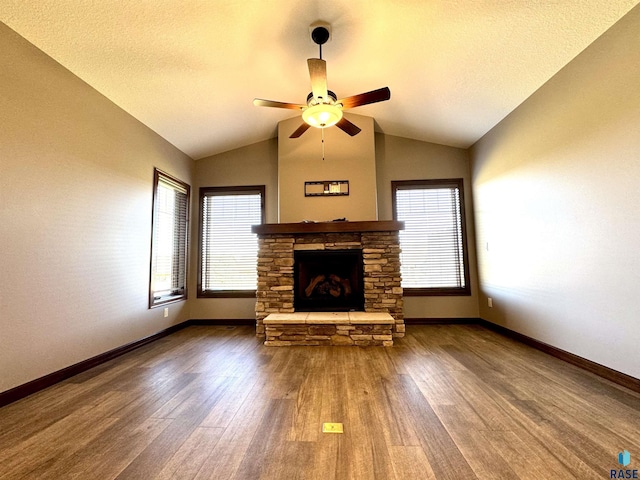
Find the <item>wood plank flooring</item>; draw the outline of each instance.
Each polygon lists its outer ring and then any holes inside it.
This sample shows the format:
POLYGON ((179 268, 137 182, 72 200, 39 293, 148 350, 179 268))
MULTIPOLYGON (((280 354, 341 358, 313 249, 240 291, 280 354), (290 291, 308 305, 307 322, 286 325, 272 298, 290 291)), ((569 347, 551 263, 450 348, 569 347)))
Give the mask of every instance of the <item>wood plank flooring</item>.
POLYGON ((0 409, 0 479, 286 479, 379 479, 383 480, 426 479, 608 479, 610 470, 618 468, 617 453, 624 449, 632 453, 629 468, 640 468, 640 395, 477 325, 412 325, 393 347, 264 347, 248 327, 189 327, 6 407, 0 409), (323 434, 322 422, 343 422, 345 434, 323 434))

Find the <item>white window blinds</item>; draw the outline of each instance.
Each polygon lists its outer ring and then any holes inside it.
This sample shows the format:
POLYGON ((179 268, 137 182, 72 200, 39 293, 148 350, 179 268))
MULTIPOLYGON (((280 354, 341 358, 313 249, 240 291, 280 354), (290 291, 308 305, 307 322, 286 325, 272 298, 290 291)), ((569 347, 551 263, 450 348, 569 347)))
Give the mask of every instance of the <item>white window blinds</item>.
POLYGON ((461 180, 449 181, 393 182, 395 219, 405 222, 405 229, 400 232, 402 286, 406 289, 420 289, 425 294, 465 294, 469 291, 466 258, 466 242, 464 238, 464 218, 461 180))
POLYGON ((255 187, 211 188, 201 189, 201 257, 199 295, 206 296, 210 294, 248 291, 253 293, 257 286, 257 263, 258 241, 257 236, 251 232, 251 226, 263 223, 264 207, 263 209, 264 186, 255 187))
POLYGON ((150 306, 152 306, 186 297, 186 287, 189 186, 156 169, 154 182, 153 225, 151 263, 150 296, 150 306))

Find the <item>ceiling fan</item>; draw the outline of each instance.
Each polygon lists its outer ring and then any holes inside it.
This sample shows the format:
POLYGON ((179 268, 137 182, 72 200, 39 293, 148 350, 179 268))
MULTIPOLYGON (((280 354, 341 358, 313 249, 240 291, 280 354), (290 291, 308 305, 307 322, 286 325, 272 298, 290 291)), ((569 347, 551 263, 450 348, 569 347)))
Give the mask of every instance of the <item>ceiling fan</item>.
POLYGON ((312 91, 307 96, 306 104, 295 104, 255 98, 253 102, 255 106, 261 106, 291 109, 302 111, 302 118, 304 122, 291 134, 289 138, 299 138, 309 127, 326 128, 334 125, 351 136, 357 135, 362 129, 343 117, 343 110, 383 101, 390 100, 390 89, 386 87, 360 94, 340 99, 337 98, 336 94, 327 88, 326 61, 322 59, 322 46, 331 37, 327 26, 322 25, 312 28, 311 36, 314 43, 319 44, 319 58, 311 58, 307 60, 309 71, 312 91))

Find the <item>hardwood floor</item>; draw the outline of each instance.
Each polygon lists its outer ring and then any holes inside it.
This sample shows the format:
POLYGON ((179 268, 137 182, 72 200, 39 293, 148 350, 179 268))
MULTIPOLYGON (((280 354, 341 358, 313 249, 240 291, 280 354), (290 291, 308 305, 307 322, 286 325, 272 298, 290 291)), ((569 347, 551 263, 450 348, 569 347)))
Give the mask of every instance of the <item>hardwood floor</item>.
POLYGON ((0 479, 334 479, 608 479, 610 470, 619 468, 616 453, 625 449, 631 453, 631 468, 638 468, 640 457, 640 395, 477 325, 413 325, 393 347, 265 347, 254 337, 252 328, 192 326, 8 406, 0 408, 0 479), (343 422, 344 434, 322 433, 322 422, 343 422))

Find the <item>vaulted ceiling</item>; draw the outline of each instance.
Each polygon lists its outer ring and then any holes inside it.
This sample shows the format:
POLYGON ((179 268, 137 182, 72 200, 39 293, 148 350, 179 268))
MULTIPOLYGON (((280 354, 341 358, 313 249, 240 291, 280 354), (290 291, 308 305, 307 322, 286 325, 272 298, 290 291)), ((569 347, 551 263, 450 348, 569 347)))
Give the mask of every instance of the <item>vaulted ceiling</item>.
POLYGON ((360 107, 353 112, 374 117, 378 132, 464 148, 468 148, 639 2, 631 0, 207 0, 0 0, 0 20, 195 160, 276 136, 277 122, 299 114, 292 110, 253 107, 253 97, 303 104, 310 89, 306 59, 318 56, 318 47, 310 40, 309 25, 320 20, 330 23, 333 37, 323 48, 323 57, 327 62, 329 88, 344 97, 385 86, 391 88, 391 101, 360 107))

